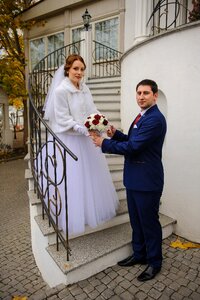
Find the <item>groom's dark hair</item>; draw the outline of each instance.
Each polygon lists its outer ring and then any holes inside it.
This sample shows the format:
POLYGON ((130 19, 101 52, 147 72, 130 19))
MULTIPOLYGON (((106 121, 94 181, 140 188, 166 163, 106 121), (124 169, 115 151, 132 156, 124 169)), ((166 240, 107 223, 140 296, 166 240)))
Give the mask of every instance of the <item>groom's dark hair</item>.
POLYGON ((146 85, 150 86, 153 93, 154 94, 158 92, 158 86, 156 82, 152 80, 148 79, 145 79, 141 81, 137 84, 136 88, 136 92, 138 88, 140 85, 146 85))

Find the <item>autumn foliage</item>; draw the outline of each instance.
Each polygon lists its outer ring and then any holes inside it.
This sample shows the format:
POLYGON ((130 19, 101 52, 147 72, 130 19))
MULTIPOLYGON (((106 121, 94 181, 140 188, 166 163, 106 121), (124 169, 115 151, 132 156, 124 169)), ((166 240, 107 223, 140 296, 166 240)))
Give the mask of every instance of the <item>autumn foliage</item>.
MULTIPOLYGON (((24 127, 27 132, 27 93, 25 81, 25 65, 26 65, 24 49, 23 32, 23 28, 29 28, 32 24, 22 21, 20 15, 23 10, 27 8, 34 3, 34 1, 26 0, 0 0, 0 85, 8 96, 10 105, 14 105, 18 109, 24 108, 24 127)), ((26 138, 26 131, 25 133, 25 140, 26 138)))
POLYGON ((0 49, 1 53, 0 62, 0 83, 4 90, 7 94, 9 98, 9 103, 17 108, 22 108, 27 97, 27 94, 25 86, 25 63, 24 48, 22 30, 25 25, 17 16, 27 6, 26 1, 22 1, 0 0, 0 49))

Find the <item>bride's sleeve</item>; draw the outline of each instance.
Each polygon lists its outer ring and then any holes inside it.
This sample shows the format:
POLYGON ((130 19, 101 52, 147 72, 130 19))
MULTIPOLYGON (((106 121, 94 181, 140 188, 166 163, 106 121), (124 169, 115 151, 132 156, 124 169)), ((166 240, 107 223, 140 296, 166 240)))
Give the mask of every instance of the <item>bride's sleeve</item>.
POLYGON ((63 132, 73 128, 76 123, 73 118, 70 112, 68 101, 68 96, 65 89, 57 89, 55 92, 54 104, 54 108, 55 118, 57 130, 59 132, 63 132))

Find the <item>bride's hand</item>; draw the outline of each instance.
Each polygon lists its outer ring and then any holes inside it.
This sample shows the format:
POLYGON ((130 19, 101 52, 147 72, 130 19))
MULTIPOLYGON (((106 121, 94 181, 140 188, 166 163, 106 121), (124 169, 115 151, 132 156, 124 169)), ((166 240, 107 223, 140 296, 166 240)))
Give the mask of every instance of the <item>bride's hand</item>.
POLYGON ((102 143, 104 139, 104 138, 98 135, 90 135, 91 138, 96 147, 101 147, 102 143))
POLYGON ((90 130, 88 131, 90 136, 93 137, 100 136, 100 133, 95 130, 90 130))

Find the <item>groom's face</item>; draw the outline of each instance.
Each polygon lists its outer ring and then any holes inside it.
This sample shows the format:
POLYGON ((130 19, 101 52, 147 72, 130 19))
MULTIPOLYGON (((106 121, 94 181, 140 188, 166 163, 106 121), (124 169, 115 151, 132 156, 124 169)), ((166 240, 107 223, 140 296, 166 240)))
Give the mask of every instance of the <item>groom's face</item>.
POLYGON ((158 93, 153 93, 152 89, 151 91, 151 86, 145 85, 139 85, 136 92, 136 99, 138 104, 142 111, 143 110, 148 109, 150 107, 155 104, 158 96, 158 93))

